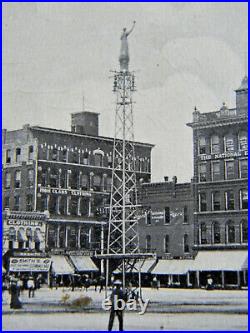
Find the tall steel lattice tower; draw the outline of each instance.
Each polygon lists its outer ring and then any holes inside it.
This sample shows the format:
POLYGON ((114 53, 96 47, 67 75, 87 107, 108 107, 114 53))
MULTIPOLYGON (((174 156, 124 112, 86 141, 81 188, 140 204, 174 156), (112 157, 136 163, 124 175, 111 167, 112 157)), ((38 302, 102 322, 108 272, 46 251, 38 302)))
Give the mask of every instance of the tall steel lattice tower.
MULTIPOLYGON (((115 130, 113 153, 112 182, 110 207, 108 236, 107 247, 107 272, 107 284, 111 272, 109 270, 109 259, 115 260, 119 263, 118 268, 122 273, 124 289, 126 285, 126 273, 139 266, 135 263, 154 254, 139 253, 138 217, 137 219, 139 205, 137 202, 137 184, 135 165, 134 125, 133 116, 133 101, 132 96, 135 90, 135 77, 134 73, 129 71, 129 58, 127 37, 132 32, 134 25, 130 31, 124 29, 121 38, 121 50, 119 59, 120 65, 120 71, 114 71, 114 83, 113 90, 116 95, 115 130)), ((140 288, 140 276, 138 284, 140 288)))

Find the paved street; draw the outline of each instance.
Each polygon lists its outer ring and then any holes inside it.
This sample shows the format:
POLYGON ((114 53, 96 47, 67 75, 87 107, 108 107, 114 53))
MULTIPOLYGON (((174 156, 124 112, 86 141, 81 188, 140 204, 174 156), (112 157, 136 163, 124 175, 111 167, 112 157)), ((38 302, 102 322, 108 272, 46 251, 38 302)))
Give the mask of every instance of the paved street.
MULTIPOLYGON (((187 330, 247 330, 247 315, 206 314, 159 314, 147 313, 144 315, 139 315, 135 313, 130 313, 126 312, 124 329, 129 330, 187 330)), ((49 330, 55 330, 60 331, 65 330, 88 330, 92 331, 97 330, 107 330, 107 327, 109 315, 108 313, 85 313, 81 314, 77 313, 69 314, 57 314, 35 314, 31 315, 27 314, 3 315, 3 330, 17 331, 20 330, 40 330, 44 331, 49 330)), ((118 330, 117 319, 115 320, 114 330, 118 330)))
MULTIPOLYGON (((138 312, 132 312, 126 311, 125 315, 127 319, 125 321, 127 330, 243 330, 247 330, 247 312, 248 308, 247 299, 247 291, 216 291, 196 290, 166 289, 154 290, 147 288, 143 290, 143 299, 151 299, 147 311, 144 315, 139 315, 138 312)), ((5 293, 3 299, 3 330, 10 330, 106 330, 108 318, 108 313, 101 308, 101 303, 104 298, 104 293, 95 292, 92 287, 88 292, 77 290, 73 292, 67 289, 50 290, 45 288, 36 291, 35 298, 28 299, 26 290, 21 297, 23 304, 23 309, 19 310, 11 310, 8 305, 9 301, 9 294, 5 293), (84 309, 71 308, 69 304, 63 304, 62 299, 65 294, 69 295, 68 303, 82 295, 89 295, 92 299, 92 303, 84 309)))

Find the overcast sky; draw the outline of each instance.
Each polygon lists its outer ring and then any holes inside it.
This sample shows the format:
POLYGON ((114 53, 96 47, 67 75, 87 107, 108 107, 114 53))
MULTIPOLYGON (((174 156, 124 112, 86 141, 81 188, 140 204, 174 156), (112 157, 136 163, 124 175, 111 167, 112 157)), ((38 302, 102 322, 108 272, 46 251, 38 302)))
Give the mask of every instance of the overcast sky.
POLYGON ((247 31, 247 3, 3 3, 3 127, 10 129, 18 129, 25 123, 70 130, 70 112, 82 111, 84 94, 86 110, 100 113, 100 135, 114 136, 115 97, 112 92, 113 83, 109 71, 113 69, 119 69, 118 62, 122 27, 130 28, 134 19, 137 25, 129 38, 130 60, 130 69, 137 71, 137 92, 134 97, 136 102, 134 111, 136 140, 152 143, 156 145, 152 153, 152 181, 161 181, 166 174, 170 177, 177 175, 179 181, 189 181, 192 176, 192 130, 185 125, 192 119, 194 105, 203 113, 219 109, 224 101, 231 107, 235 107, 235 96, 234 89, 238 88, 247 69, 246 65, 248 36, 247 31))

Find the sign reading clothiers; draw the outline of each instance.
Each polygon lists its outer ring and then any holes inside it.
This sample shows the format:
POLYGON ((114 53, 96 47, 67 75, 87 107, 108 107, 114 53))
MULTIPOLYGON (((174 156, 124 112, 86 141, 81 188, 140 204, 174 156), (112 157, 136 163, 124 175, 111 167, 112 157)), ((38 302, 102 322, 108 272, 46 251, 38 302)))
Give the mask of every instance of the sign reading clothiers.
POLYGON ((39 258, 32 257, 28 258, 10 258, 10 262, 9 271, 14 272, 48 272, 51 264, 51 259, 49 258, 39 258))

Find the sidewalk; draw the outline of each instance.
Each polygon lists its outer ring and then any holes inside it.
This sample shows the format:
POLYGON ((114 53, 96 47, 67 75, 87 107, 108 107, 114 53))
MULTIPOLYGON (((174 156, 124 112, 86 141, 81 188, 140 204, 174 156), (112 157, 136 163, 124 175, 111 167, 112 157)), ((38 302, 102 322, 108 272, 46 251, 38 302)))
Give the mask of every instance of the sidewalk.
MULTIPOLYGON (((146 312, 157 313, 221 313, 248 314, 248 291, 228 291, 216 290, 210 291, 198 289, 167 289, 163 288, 158 290, 154 290, 149 288, 143 288, 143 299, 149 299, 149 305, 146 312)), ((2 314, 25 313, 34 313, 91 312, 103 312, 102 303, 105 297, 105 292, 100 293, 91 288, 86 292, 78 289, 73 292, 69 289, 65 288, 53 289, 43 288, 36 291, 34 298, 28 298, 28 291, 24 291, 20 298, 24 307, 19 310, 14 310, 9 308, 10 296, 6 291, 3 295, 2 314), (88 296, 92 298, 92 303, 84 308, 77 308, 70 306, 69 302, 81 296, 88 296), (70 300, 65 304, 62 298, 67 294, 70 300)))

